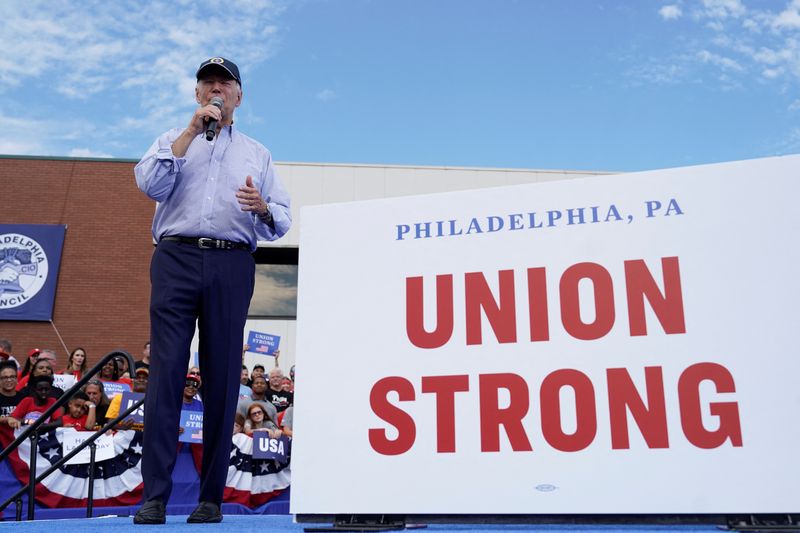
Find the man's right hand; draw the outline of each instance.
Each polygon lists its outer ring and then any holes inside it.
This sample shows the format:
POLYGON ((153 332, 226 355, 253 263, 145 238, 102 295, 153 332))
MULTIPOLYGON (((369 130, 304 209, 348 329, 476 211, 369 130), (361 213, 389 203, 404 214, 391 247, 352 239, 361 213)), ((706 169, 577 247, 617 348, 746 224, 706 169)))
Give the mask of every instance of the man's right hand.
POLYGON ((192 134, 192 138, 204 132, 207 122, 212 119, 217 120, 219 123, 222 119, 222 113, 220 109, 213 105, 209 104, 204 106, 197 108, 186 130, 192 134))
POLYGON ((222 118, 221 110, 214 105, 208 104, 197 108, 188 126, 178 138, 172 143, 172 151, 174 156, 180 158, 184 157, 189 147, 196 137, 205 131, 206 122, 213 118, 219 122, 222 118))

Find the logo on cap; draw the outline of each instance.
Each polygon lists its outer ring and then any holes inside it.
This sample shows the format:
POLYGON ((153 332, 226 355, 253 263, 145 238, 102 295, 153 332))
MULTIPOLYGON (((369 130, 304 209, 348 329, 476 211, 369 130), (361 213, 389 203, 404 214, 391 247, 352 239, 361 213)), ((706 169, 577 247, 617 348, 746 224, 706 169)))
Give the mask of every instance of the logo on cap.
POLYGON ((214 57, 216 58, 212 58, 208 61, 211 63, 221 64, 224 63, 224 59, 219 57, 214 57))

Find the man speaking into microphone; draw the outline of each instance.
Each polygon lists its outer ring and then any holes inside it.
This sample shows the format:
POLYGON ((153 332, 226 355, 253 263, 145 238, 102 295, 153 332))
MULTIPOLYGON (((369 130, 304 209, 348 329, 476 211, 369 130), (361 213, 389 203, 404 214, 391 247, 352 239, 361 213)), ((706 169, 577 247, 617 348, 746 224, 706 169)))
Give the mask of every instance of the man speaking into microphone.
POLYGON ((255 263, 252 255, 258 240, 276 240, 285 234, 291 226, 290 200, 276 173, 269 150, 234 127, 233 114, 243 99, 242 83, 238 67, 226 58, 215 57, 203 62, 197 70, 195 95, 198 105, 186 128, 176 128, 161 134, 134 169, 138 188, 158 203, 151 232, 157 244, 151 262, 151 349, 149 382, 146 396, 142 470, 145 502, 133 518, 136 525, 165 523, 165 507, 172 489, 171 473, 175 464, 182 396, 195 324, 199 327, 199 364, 203 381, 203 452, 198 506, 188 518, 188 523, 221 522, 221 505, 228 468, 234 417, 238 398, 243 332, 254 284, 255 263))

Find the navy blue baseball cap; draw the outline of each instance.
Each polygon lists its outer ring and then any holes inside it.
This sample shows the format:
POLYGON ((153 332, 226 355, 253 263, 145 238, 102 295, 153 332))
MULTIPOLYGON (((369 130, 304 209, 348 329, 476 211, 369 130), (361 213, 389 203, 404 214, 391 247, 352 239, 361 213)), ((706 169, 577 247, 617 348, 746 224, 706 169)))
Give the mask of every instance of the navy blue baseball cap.
POLYGON ((221 57, 212 57, 201 64, 198 69, 196 75, 197 79, 199 80, 202 72, 215 69, 222 69, 226 72, 241 85, 242 84, 238 68, 236 64, 229 60, 221 57))

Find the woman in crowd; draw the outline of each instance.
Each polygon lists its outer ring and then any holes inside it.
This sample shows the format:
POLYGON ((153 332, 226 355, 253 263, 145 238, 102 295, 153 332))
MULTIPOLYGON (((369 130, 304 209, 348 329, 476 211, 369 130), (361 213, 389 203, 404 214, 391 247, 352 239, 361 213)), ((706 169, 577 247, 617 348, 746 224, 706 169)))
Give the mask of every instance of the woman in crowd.
MULTIPOLYGON (((52 365, 49 359, 38 359, 33 365, 32 370, 29 375, 26 376, 18 381, 17 390, 23 393, 27 396, 31 395, 31 388, 29 385, 29 379, 39 376, 48 376, 53 377, 54 373, 52 365)), ((49 394, 51 398, 59 398, 64 392, 60 387, 51 386, 49 394)))
POLYGON ((105 363, 100 372, 99 379, 104 382, 115 383, 121 383, 127 385, 127 390, 132 390, 132 381, 129 377, 125 377, 127 365, 124 357, 115 357, 105 363))
POLYGON ((264 431, 268 432, 270 438, 279 438, 282 434, 281 430, 277 427, 273 421, 268 418, 266 411, 263 406, 258 403, 253 403, 248 407, 246 419, 244 423, 244 433, 249 436, 253 436, 254 432, 259 431, 264 431))
POLYGON ((69 356, 66 368, 60 374, 71 374, 75 376, 76 380, 80 380, 87 367, 87 358, 85 349, 78 347, 73 350, 69 356))
POLYGON ((84 390, 90 401, 96 405, 96 423, 98 426, 102 426, 106 424, 108 420, 106 416, 110 404, 110 400, 105 393, 103 382, 99 380, 91 380, 85 385, 84 390))
POLYGON ((131 380, 130 370, 128 367, 128 362, 126 358, 117 356, 119 357, 114 357, 114 361, 116 361, 120 378, 120 379, 124 380, 126 379, 131 380))
POLYGON ((31 371, 35 362, 40 353, 40 349, 32 349, 28 354, 27 358, 19 373, 18 379, 29 377, 31 371))

